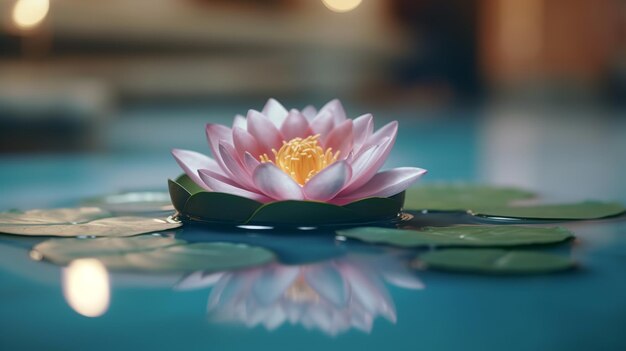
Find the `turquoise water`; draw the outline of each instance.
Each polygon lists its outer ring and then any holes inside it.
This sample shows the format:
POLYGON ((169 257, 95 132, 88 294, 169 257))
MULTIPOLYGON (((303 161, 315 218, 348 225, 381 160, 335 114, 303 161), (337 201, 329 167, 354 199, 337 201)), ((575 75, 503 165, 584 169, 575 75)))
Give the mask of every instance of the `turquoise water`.
MULTIPOLYGON (((578 236, 572 245, 548 249, 574 258, 580 263, 580 270, 553 275, 498 277, 423 271, 410 252, 339 240, 332 235, 307 232, 280 235, 261 231, 235 234, 188 226, 175 234, 190 241, 233 241, 265 246, 278 254, 281 263, 217 274, 149 274, 104 272, 109 281, 108 298, 102 298, 102 288, 95 288, 83 303, 63 289, 70 273, 60 267, 28 257, 30 248, 42 239, 0 236, 0 349, 85 350, 135 349, 228 350, 378 350, 385 349, 462 350, 626 350, 626 274, 626 220, 616 220, 563 223, 578 236)), ((471 181, 523 186, 544 193, 547 201, 593 199, 626 201, 626 187, 621 179, 626 163, 626 130, 622 121, 612 116, 561 120, 510 111, 501 115, 495 112, 420 114, 402 116, 399 140, 387 166, 414 165, 430 169, 425 181, 471 181)), ((176 135, 166 142, 168 124, 165 119, 150 120, 151 109, 134 111, 107 132, 110 147, 106 153, 96 154, 0 157, 0 210, 71 205, 84 197, 131 189, 166 189, 164 180, 180 173, 166 150, 174 146, 204 150, 202 114, 195 110, 182 115, 176 135), (137 141, 128 130, 150 124, 151 134, 162 138, 159 144, 137 141)), ((450 218, 418 218, 423 223, 449 222, 450 218)))

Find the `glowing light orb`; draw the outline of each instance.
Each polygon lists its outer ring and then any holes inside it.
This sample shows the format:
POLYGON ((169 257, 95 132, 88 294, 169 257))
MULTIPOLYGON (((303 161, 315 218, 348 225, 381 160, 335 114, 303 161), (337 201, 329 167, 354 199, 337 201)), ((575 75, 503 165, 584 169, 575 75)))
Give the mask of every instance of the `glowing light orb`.
POLYGON ((110 300, 110 285, 108 272, 103 264, 99 261, 95 259, 78 259, 71 262, 69 266, 63 270, 63 290, 66 301, 77 313, 89 317, 96 317, 100 316, 106 312, 109 306, 110 300))
POLYGON ((362 0, 322 0, 323 4, 332 11, 337 12, 347 12, 353 10, 361 4, 362 0))
POLYGON ((16 26, 22 29, 31 29, 41 24, 49 12, 50 4, 49 0, 18 0, 13 7, 12 16, 13 21, 16 26))

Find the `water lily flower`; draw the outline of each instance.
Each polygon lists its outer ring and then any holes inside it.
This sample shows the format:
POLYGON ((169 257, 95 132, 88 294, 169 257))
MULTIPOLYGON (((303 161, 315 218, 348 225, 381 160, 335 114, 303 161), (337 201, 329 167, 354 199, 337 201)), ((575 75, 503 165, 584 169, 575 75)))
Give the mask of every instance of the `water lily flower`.
POLYGON ((389 123, 378 130, 374 131, 372 114, 366 114, 352 120, 348 118, 339 100, 330 101, 318 111, 309 106, 300 111, 295 109, 288 111, 276 100, 270 99, 261 111, 250 110, 246 117, 237 115, 231 128, 216 124, 207 124, 206 133, 213 158, 193 151, 174 149, 172 153, 179 165, 194 182, 208 191, 229 193, 265 203, 283 200, 311 200, 341 205, 369 197, 389 197, 402 192, 427 171, 419 168, 404 167, 378 172, 389 154, 395 142, 398 125, 396 121, 389 123))

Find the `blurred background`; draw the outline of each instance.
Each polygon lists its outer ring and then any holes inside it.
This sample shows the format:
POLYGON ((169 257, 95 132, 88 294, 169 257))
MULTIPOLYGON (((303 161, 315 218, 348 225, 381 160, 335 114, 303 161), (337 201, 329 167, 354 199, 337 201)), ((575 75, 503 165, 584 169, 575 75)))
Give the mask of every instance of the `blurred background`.
POLYGON ((586 197, 626 199, 626 188, 618 178, 626 163, 626 31, 626 0, 107 0, 0 0, 0 189, 4 196, 1 208, 54 203, 61 194, 83 195, 135 187, 157 187, 179 172, 167 151, 175 147, 207 152, 203 129, 206 122, 229 123, 234 114, 261 108, 267 98, 275 97, 291 109, 313 104, 318 106, 333 98, 341 98, 352 118, 371 110, 381 125, 388 119, 401 119, 400 141, 388 164, 417 165, 431 170, 427 180, 465 180, 532 187, 557 198, 586 197))

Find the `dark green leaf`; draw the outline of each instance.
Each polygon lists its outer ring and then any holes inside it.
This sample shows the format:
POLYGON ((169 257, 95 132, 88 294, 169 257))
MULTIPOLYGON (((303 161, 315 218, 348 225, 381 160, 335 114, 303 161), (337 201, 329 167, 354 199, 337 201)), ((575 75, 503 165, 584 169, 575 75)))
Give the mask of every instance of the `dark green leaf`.
POLYGON ((343 207, 319 202, 305 201, 281 201, 267 204, 259 208, 251 217, 248 221, 249 224, 284 224, 302 226, 307 226, 351 222, 355 222, 364 219, 355 212, 343 207))
POLYGON ((240 224, 291 225, 304 226, 370 222, 393 218, 397 215, 403 204, 404 192, 389 198, 368 198, 343 206, 311 201, 279 201, 266 204, 262 204, 250 199, 230 194, 203 191, 185 175, 181 175, 176 181, 169 180, 170 194, 175 207, 183 218, 198 221, 240 224))
POLYGON ((534 194, 530 192, 516 188, 487 186, 467 184, 429 184, 407 189, 406 194, 405 209, 414 210, 422 210, 426 209, 430 210, 451 211, 466 211, 472 209, 489 207, 506 206, 512 201, 533 198, 534 194))
POLYGON ((448 249, 428 252, 419 256, 419 260, 428 268, 452 271, 481 273, 492 274, 516 274, 547 273, 566 270, 575 267, 575 262, 566 256, 561 256, 542 252, 524 251, 513 251, 497 249, 448 249))
POLYGON ((177 183, 186 190, 192 195, 199 192, 205 191, 202 187, 197 184, 189 177, 185 174, 183 174, 176 178, 175 182, 177 183))
POLYGON ((570 220, 599 219, 623 214, 626 210, 624 206, 618 203, 586 202, 581 203, 569 204, 541 205, 532 206, 498 207, 489 209, 485 208, 474 211, 476 215, 491 217, 500 217, 512 218, 535 219, 570 220))
POLYGON ((337 231, 337 234, 350 238, 357 239, 371 243, 391 245, 405 247, 415 247, 436 246, 440 247, 459 246, 482 247, 499 247, 557 243, 573 238, 572 232, 560 227, 545 228, 502 225, 500 226, 464 226, 442 227, 427 227, 420 230, 405 230, 376 227, 363 227, 337 231))
POLYGON ((168 187, 172 203, 175 209, 180 213, 184 211, 184 207, 187 201, 191 195, 184 187, 175 181, 170 179, 168 182, 168 187))
POLYGON ((226 193, 212 192, 203 191, 192 195, 187 201, 181 214, 196 220, 214 222, 222 222, 243 223, 263 204, 250 199, 226 193))
POLYGON ((404 205, 405 193, 403 192, 388 198, 367 198, 342 206, 353 211, 365 218, 383 219, 396 217, 404 205))

